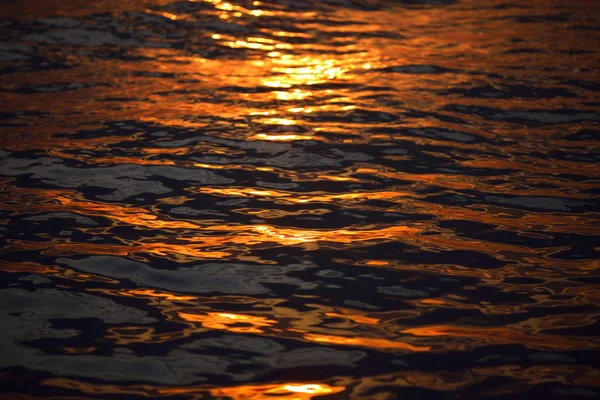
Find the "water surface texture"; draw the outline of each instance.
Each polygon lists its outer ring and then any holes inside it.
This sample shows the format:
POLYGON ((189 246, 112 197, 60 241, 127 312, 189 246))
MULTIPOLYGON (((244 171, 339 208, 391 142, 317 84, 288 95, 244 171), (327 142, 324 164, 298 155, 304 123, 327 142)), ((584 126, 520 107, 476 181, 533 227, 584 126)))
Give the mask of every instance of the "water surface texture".
POLYGON ((0 399, 277 399, 598 398, 600 394, 600 275, 599 271, 600 123, 600 2, 537 0, 274 1, 74 0, 2 1, 0 12, 0 278, 0 399))

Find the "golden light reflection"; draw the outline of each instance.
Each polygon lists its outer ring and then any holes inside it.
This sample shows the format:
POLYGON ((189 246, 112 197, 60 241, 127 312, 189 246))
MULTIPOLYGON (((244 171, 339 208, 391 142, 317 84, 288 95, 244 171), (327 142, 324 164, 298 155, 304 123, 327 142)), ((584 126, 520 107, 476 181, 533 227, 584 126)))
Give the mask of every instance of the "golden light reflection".
POLYGON ((210 312, 203 315, 180 312, 177 313, 179 317, 186 321, 200 323, 204 328, 209 329, 225 330, 230 332, 241 333, 265 333, 264 328, 269 327, 278 322, 267 318, 243 314, 225 313, 220 313, 210 312))
POLYGON ((158 12, 148 9, 146 9, 145 12, 149 14, 153 14, 162 16, 173 21, 178 19, 178 16, 174 14, 167 12, 158 12))
POLYGON ((263 80, 262 83, 264 86, 280 88, 288 88, 292 86, 290 83, 285 83, 280 80, 263 80))
MULTIPOLYGON (((551 250, 544 248, 537 249, 521 246, 456 237, 450 234, 428 235, 425 241, 419 233, 425 228, 417 223, 407 227, 386 227, 382 229, 332 230, 315 230, 285 229, 263 225, 237 225, 217 224, 213 221, 193 222, 161 219, 147 209, 80 200, 78 196, 68 191, 19 189, 21 193, 29 193, 39 212, 61 211, 67 209, 92 216, 111 219, 123 224, 161 229, 182 229, 199 232, 198 236, 185 236, 180 244, 132 243, 128 246, 110 245, 101 245, 90 243, 70 243, 56 239, 52 242, 30 243, 22 240, 5 246, 6 251, 42 249, 46 254, 70 254, 74 252, 106 254, 138 254, 147 251, 155 255, 181 260, 196 257, 208 258, 213 257, 222 258, 238 256, 244 249, 221 251, 215 251, 210 248, 232 244, 251 246, 263 243, 272 243, 280 245, 308 245, 312 248, 334 243, 357 244, 362 241, 382 240, 397 240, 438 251, 453 249, 475 250, 502 260, 524 261, 523 256, 530 263, 552 266, 554 273, 572 273, 573 268, 583 268, 582 261, 545 259, 544 254, 551 250), (239 233, 239 235, 215 236, 204 233, 208 231, 239 233)), ((534 224, 545 226, 546 232, 565 231, 595 232, 589 220, 583 218, 579 221, 568 216, 529 213, 521 218, 515 218, 504 213, 492 214, 488 212, 449 206, 439 206, 428 203, 416 203, 409 198, 405 202, 415 211, 430 213, 433 206, 440 218, 467 219, 476 218, 516 229, 529 229, 534 224)), ((402 198, 402 193, 392 192, 359 193, 336 195, 291 196, 291 192, 242 188, 236 189, 202 188, 214 194, 229 196, 250 196, 267 199, 272 198, 283 205, 335 200, 346 207, 355 207, 355 203, 371 198, 402 198)), ((2 207, 6 210, 25 212, 32 207, 24 203, 3 202, 2 207)), ((481 275, 486 272, 471 269, 463 272, 481 275)), ((77 228, 83 231, 93 232, 92 228, 77 228)), ((592 262, 585 270, 597 268, 592 262)))
POLYGON ((288 111, 294 113, 311 113, 313 109, 301 107, 297 107, 295 108, 291 108, 286 111, 288 111))
POLYGON ((291 211, 275 209, 258 209, 244 208, 234 209, 235 212, 255 216, 261 218, 271 219, 272 218, 280 218, 288 216, 307 215, 323 215, 331 212, 325 209, 311 209, 305 210, 291 211))
POLYGON ((380 320, 381 319, 366 317, 367 316, 349 314, 327 313, 325 313, 326 316, 331 317, 336 317, 343 318, 351 320, 360 324, 363 324, 376 325, 380 320))
POLYGON ((286 382, 248 385, 215 387, 199 386, 159 386, 146 384, 132 385, 123 385, 87 382, 66 378, 49 378, 44 381, 43 385, 66 388, 72 390, 77 390, 83 393, 98 395, 118 394, 124 396, 142 396, 147 397, 182 396, 194 400, 206 399, 206 395, 216 398, 228 398, 234 400, 261 400, 278 399, 301 400, 311 400, 320 396, 344 392, 346 386, 338 383, 334 384, 329 384, 322 382, 286 382))
MULTIPOLYGON (((337 329, 339 335, 323 333, 318 321, 323 317, 333 317, 347 320, 366 329, 384 323, 381 319, 356 314, 344 309, 338 310, 340 312, 323 311, 319 305, 314 312, 307 313, 277 306, 278 299, 260 306, 269 309, 268 316, 215 311, 211 304, 222 300, 208 298, 205 304, 198 308, 196 301, 187 304, 196 305, 193 309, 167 301, 155 303, 170 320, 188 323, 187 328, 162 337, 151 330, 142 330, 138 327, 111 329, 111 338, 123 345, 138 342, 157 342, 194 335, 209 330, 217 330, 235 333, 264 335, 268 337, 273 337, 307 341, 319 344, 331 344, 354 347, 364 347, 388 351, 400 351, 421 352, 430 351, 432 346, 410 343, 411 337, 394 335, 389 337, 359 335, 346 329, 337 329)), ((255 300, 229 298, 235 303, 244 304, 255 304, 255 300)), ((375 330, 371 332, 380 335, 390 335, 384 330, 375 330)), ((394 313, 390 318, 399 318, 399 313, 394 313)), ((329 328, 325 332, 337 331, 329 328)), ((120 295, 121 291, 114 294, 120 295)))
MULTIPOLYGON (((551 365, 524 367, 510 364, 490 367, 478 367, 458 372, 442 371, 427 372, 416 370, 411 370, 371 376, 351 377, 340 376, 332 379, 330 384, 319 382, 289 382, 212 388, 196 387, 170 387, 150 385, 120 385, 88 382, 67 378, 51 378, 44 380, 43 384, 73 390, 92 395, 111 394, 152 397, 169 396, 183 396, 195 400, 205 399, 207 394, 213 397, 225 397, 234 400, 249 399, 253 400, 286 399, 312 400, 320 395, 340 393, 344 392, 344 398, 353 399, 373 398, 373 391, 382 386, 392 390, 401 390, 405 388, 422 388, 439 392, 441 396, 478 384, 488 378, 501 377, 514 379, 516 383, 496 389, 492 394, 498 396, 499 394, 514 395, 514 384, 525 383, 535 385, 546 383, 561 382, 570 386, 581 385, 592 387, 599 387, 597 370, 587 365, 551 365), (298 394, 298 388, 302 397, 289 397, 298 394)), ((382 399, 388 398, 387 393, 383 393, 382 399)), ((480 391, 481 395, 490 394, 485 391, 480 391)))
POLYGON ((307 243, 323 242, 342 243, 355 243, 363 241, 368 241, 386 239, 392 239, 395 237, 405 235, 413 235, 421 232, 421 229, 403 226, 395 226, 372 230, 352 230, 348 229, 332 230, 314 230, 292 229, 280 228, 272 226, 262 225, 256 225, 253 229, 262 235, 266 241, 272 240, 278 243, 288 245, 307 243))
POLYGON ((363 180, 347 176, 342 176, 322 175, 318 175, 317 178, 327 180, 341 182, 362 182, 363 180))
MULTIPOLYGON (((242 15, 246 15, 255 17, 268 16, 279 14, 281 12, 275 12, 257 9, 250 9, 234 4, 225 1, 219 0, 201 0, 205 2, 211 4, 218 10, 229 12, 234 12, 230 14, 236 17, 241 17, 242 15)), ((260 2, 255 1, 251 4, 256 7, 260 5, 260 2)), ((199 0, 189 0, 194 2, 201 1, 199 0)))
MULTIPOLYGON (((271 87, 278 87, 291 88, 292 86, 307 85, 313 85, 323 83, 340 78, 340 77, 349 70, 344 66, 343 60, 341 61, 334 59, 310 57, 295 57, 283 54, 281 56, 272 58, 273 67, 272 71, 278 75, 278 79, 273 79, 263 80, 263 85, 271 87)), ((292 49, 294 46, 283 43, 278 43, 274 47, 279 50, 292 49)))
POLYGON ((488 327, 450 326, 440 325, 405 329, 400 332, 417 336, 432 337, 459 337, 464 338, 469 342, 480 342, 479 345, 488 345, 493 343, 512 344, 518 344, 525 345, 532 348, 561 350, 590 349, 596 346, 595 341, 587 338, 583 338, 563 336, 547 334, 539 334, 525 331, 516 327, 512 329, 509 327, 488 327))
POLYGON ((431 346, 418 346, 402 342, 379 338, 368 338, 346 337, 331 335, 308 334, 304 335, 304 339, 314 342, 340 345, 359 346, 381 349, 392 349, 405 350, 417 352, 425 352, 431 350, 431 346))
POLYGON ((133 289, 129 290, 118 292, 119 295, 130 297, 144 297, 162 299, 173 301, 189 301, 197 299, 197 296, 182 295, 172 294, 174 293, 161 292, 154 289, 133 289))
MULTIPOLYGON (((274 3, 246 2, 210 0, 196 12, 157 11, 174 1, 153 3, 132 1, 63 1, 59 8, 50 1, 34 0, 4 16, 27 15, 34 20, 46 13, 89 17, 91 12, 129 21, 133 11, 149 14, 166 28, 154 31, 151 45, 123 46, 129 57, 99 57, 96 46, 61 56, 59 46, 28 43, 24 48, 39 46, 43 55, 65 63, 68 68, 38 68, 26 49, 1 78, 7 122, 0 129, 0 148, 46 155, 75 168, 102 168, 124 165, 200 168, 230 177, 258 175, 267 182, 284 181, 296 189, 284 190, 178 182, 185 192, 117 203, 93 197, 94 191, 73 186, 71 191, 43 189, 63 182, 29 175, 1 180, 0 209, 20 224, 31 216, 67 212, 93 220, 96 225, 74 225, 75 236, 56 235, 53 223, 38 222, 28 235, 11 237, 1 250, 19 257, 111 255, 149 263, 153 256, 178 263, 237 261, 278 266, 287 250, 339 249, 353 251, 331 261, 366 274, 468 278, 476 283, 427 298, 402 299, 411 308, 379 312, 321 306, 324 291, 298 291, 290 296, 307 302, 304 308, 284 308, 280 296, 196 296, 147 288, 124 289, 120 280, 52 265, 0 261, 1 271, 46 276, 59 288, 69 287, 145 304, 145 309, 168 320, 174 331, 164 332, 154 326, 110 326, 102 340, 121 345, 159 343, 176 346, 182 338, 195 339, 210 330, 325 346, 392 352, 445 352, 508 344, 546 351, 596 350, 597 338, 561 333, 594 326, 600 316, 593 312, 561 312, 566 307, 588 310, 600 301, 596 287, 575 280, 592 276, 600 267, 596 259, 565 259, 560 252, 572 250, 556 233, 592 240, 598 233, 598 214, 587 210, 596 199, 600 171, 585 160, 597 144, 590 138, 571 140, 570 136, 596 127, 597 113, 593 90, 584 89, 597 79, 592 55, 575 49, 593 38, 575 9, 568 10, 570 21, 518 24, 523 9, 506 7, 470 9, 469 4, 402 9, 402 14, 334 7, 317 22, 312 14, 274 3), (340 155, 340 168, 268 167, 244 159, 247 141, 282 142, 249 144, 265 150, 265 159, 280 148, 301 148, 306 140, 316 140, 324 152, 341 148, 376 156, 367 162, 340 155), (521 322, 496 326, 435 325, 415 326, 416 317, 439 311, 451 316, 452 310, 471 310, 485 320, 499 314, 521 322), (433 254, 435 263, 408 263, 404 257, 363 251, 365 245, 397 242, 424 256, 433 254), (480 202, 480 196, 550 198, 559 208, 533 211, 515 203, 480 202), (444 262, 444 252, 472 252, 500 261, 498 267, 444 262), (172 45, 171 26, 199 18, 196 31, 182 47, 172 45), (474 287, 527 297, 527 301, 475 300, 468 295, 474 287), (311 226, 325 226, 338 213, 358 216, 338 229, 300 228, 299 217, 312 217, 311 226), (463 221, 479 223, 485 231, 515 240, 489 239, 475 231, 448 228, 463 221), (138 121, 142 127, 110 137, 115 121, 138 121), (66 81, 76 86, 65 95, 45 90, 66 81), (235 206, 214 207, 220 215, 193 214, 229 199, 235 206), (508 118, 522 108, 531 119, 518 124, 508 118), (537 284, 508 283, 513 277, 538 278, 537 284), (518 36, 524 49, 538 47, 540 51, 521 51, 509 44, 518 36), (555 110, 561 124, 546 124, 536 113, 552 118, 555 110), (412 168, 421 161, 433 164, 423 174, 412 168), (532 85, 527 97, 510 88, 532 85), (170 213, 176 207, 189 207, 190 215, 170 213), (78 136, 79 131, 97 131, 101 137, 78 136), (464 29, 463 21, 475 22, 480 29, 464 29), (439 195, 454 196, 456 202, 437 201, 439 195), (560 110, 585 110, 577 114, 562 116, 560 110), (552 95, 535 97, 535 90, 549 90, 552 95), (316 181, 325 191, 308 192, 316 181), (543 310, 553 315, 527 318, 543 310), (252 208, 238 208, 245 198, 252 208), (407 147, 407 153, 385 152, 407 147), (102 241, 86 242, 83 235, 102 241), (475 92, 484 85, 485 96, 475 92)), ((376 398, 378 389, 417 387, 441 391, 458 390, 494 377, 511 378, 509 388, 524 383, 598 386, 598 372, 587 365, 546 365, 523 368, 515 365, 463 368, 458 372, 401 371, 379 376, 340 377, 324 382, 277 382, 230 387, 121 385, 50 378, 44 383, 99 396, 106 394, 197 398, 228 397, 235 399, 306 399, 345 391, 344 398, 376 398)), ((95 347, 62 347, 64 354, 93 354, 95 347)), ((534 1, 538 18, 547 5, 534 1)), ((139 185, 155 181, 149 172, 139 185)), ((132 35, 147 33, 134 26, 132 35)))
MULTIPOLYGON (((142 254, 150 254, 154 256, 163 257, 179 262, 186 262, 196 261, 199 259, 225 259, 235 255, 235 251, 215 251, 205 250, 212 245, 206 244, 202 244, 198 245, 185 243, 180 244, 152 243, 139 242, 134 245, 117 245, 111 244, 105 245, 99 244, 73 243, 69 241, 60 241, 56 240, 48 243, 29 241, 19 241, 6 246, 6 251, 40 251, 41 254, 56 255, 75 255, 88 254, 122 256, 128 256, 134 259, 144 262, 149 261, 142 254)), ((225 241, 217 239, 217 243, 222 243, 225 241)), ((243 249, 239 249, 237 253, 243 253, 243 249)), ((247 239, 242 241, 247 243, 247 239)))
POLYGON ((228 46, 234 48, 244 48, 257 49, 269 51, 270 51, 276 48, 272 45, 268 45, 261 43, 250 42, 239 40, 235 40, 237 41, 228 42, 228 46))
POLYGON ((305 32, 297 32, 277 31, 270 31, 267 29, 263 29, 263 31, 267 32, 271 32, 273 35, 281 37, 296 37, 307 38, 311 38, 314 36, 309 33, 305 32))
POLYGON ((303 57, 298 59, 288 60, 283 60, 275 64, 280 65, 289 65, 289 67, 278 67, 274 68, 274 71, 283 73, 292 77, 296 76, 301 78, 309 75, 312 79, 315 75, 328 76, 332 79, 337 76, 338 76, 342 68, 336 66, 339 62, 339 60, 331 58, 332 59, 322 59, 311 57, 303 57))
MULTIPOLYGON (((301 194, 279 190, 259 190, 252 188, 214 188, 199 188, 198 191, 202 193, 227 197, 235 196, 242 197, 273 198, 276 203, 285 204, 331 203, 338 202, 360 203, 373 200, 387 200, 402 199, 408 197, 415 197, 414 193, 402 191, 386 191, 360 192, 335 194, 315 193, 301 194)), ((357 179, 344 176, 336 176, 318 175, 319 177, 330 180, 351 181, 357 179)))
POLYGON ((257 134, 248 139, 255 139, 269 141, 287 141, 308 140, 312 140, 313 138, 312 136, 291 134, 279 135, 257 134))
POLYGON ((295 125, 299 122, 297 121, 292 119, 284 118, 260 118, 262 119, 257 119, 257 123, 258 122, 269 125, 295 125))
POLYGON ((286 383, 284 384, 275 384, 247 386, 242 386, 227 388, 210 389, 210 394, 214 396, 225 396, 234 399, 263 400, 278 398, 294 400, 309 400, 319 396, 344 392, 345 386, 333 386, 321 383, 286 383))
POLYGON ((305 91, 300 89, 294 89, 289 91, 276 91, 272 92, 275 96, 277 100, 282 100, 286 101, 295 100, 302 100, 307 98, 313 95, 313 92, 309 91, 305 91))

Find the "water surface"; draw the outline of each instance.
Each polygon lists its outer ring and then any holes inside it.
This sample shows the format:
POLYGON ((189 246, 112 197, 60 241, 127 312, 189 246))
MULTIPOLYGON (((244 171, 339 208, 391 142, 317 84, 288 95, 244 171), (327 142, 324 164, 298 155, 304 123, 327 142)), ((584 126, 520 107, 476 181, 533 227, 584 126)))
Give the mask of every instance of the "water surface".
POLYGON ((599 279, 600 99, 600 3, 594 1, 432 0, 394 1, 306 0, 238 1, 109 0, 19 1, 3 1, 0 11, 0 252, 0 397, 7 399, 256 399, 594 398, 600 395, 599 279))

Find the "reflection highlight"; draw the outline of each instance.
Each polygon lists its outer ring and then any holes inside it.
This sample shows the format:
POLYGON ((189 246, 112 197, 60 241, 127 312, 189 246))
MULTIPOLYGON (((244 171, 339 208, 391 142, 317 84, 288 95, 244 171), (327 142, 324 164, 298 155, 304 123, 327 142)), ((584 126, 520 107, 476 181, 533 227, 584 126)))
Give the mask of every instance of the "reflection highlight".
POLYGON ((8 398, 71 397, 285 399, 427 397, 597 397, 598 301, 598 162, 597 3, 585 0, 555 5, 542 1, 301 1, 148 0, 88 2, 36 0, 2 7, 0 88, 4 98, 0 122, 0 274, 0 317, 2 322, 0 373, 8 398))

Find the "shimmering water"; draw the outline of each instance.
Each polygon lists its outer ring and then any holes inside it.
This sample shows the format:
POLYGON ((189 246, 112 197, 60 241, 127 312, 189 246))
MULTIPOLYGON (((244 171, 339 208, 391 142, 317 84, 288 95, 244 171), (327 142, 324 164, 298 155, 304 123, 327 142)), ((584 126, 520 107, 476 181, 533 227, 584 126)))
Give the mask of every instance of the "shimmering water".
POLYGON ((308 399, 323 395, 333 399, 512 398, 593 398, 600 395, 599 275, 600 115, 600 2, 536 0, 275 1, 74 0, 2 1, 0 16, 0 221, 0 381, 1 399, 137 399, 308 399))

